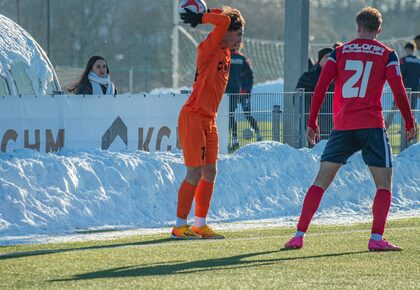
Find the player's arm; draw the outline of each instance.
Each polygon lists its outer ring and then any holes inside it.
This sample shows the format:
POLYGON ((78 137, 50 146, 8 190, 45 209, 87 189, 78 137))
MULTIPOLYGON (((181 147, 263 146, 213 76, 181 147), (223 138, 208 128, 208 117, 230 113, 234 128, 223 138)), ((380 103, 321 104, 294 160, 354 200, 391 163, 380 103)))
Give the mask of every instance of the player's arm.
POLYGON ((214 50, 218 49, 224 37, 228 30, 231 20, 229 16, 217 13, 210 12, 212 13, 206 13, 203 15, 202 24, 211 24, 215 26, 213 30, 209 35, 205 41, 207 48, 208 52, 210 53, 214 50))
POLYGON ((219 8, 211 8, 213 9, 209 9, 208 8, 207 13, 219 14, 222 14, 223 12, 223 10, 219 8))
POLYGON ((309 140, 311 144, 315 144, 316 141, 319 140, 318 117, 319 112, 323 102, 325 98, 326 93, 330 84, 334 78, 336 73, 336 68, 335 51, 333 51, 325 64, 322 69, 321 74, 319 78, 312 98, 309 119, 308 124, 307 135, 309 140))
POLYGON ((403 84, 399 65, 397 56, 395 52, 391 52, 387 65, 386 72, 386 78, 389 84, 394 96, 395 102, 401 113, 404 119, 405 123, 405 134, 408 141, 409 141, 415 137, 416 130, 407 94, 403 84))
POLYGON ((213 9, 209 9, 207 13, 195 13, 187 8, 185 8, 186 13, 181 13, 181 18, 185 24, 189 24, 193 27, 195 27, 199 24, 213 24, 215 27, 205 40, 200 44, 207 53, 212 54, 216 48, 218 49, 225 35, 228 30, 231 20, 229 16, 222 14, 223 10, 217 8, 213 9))

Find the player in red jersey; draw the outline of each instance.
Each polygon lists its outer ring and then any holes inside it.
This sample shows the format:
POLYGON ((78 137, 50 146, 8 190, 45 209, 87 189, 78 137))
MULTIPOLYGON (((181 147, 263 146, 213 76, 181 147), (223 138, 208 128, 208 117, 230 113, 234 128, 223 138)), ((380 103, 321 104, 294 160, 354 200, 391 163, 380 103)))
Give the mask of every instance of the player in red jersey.
POLYGON ((328 60, 323 69, 312 99, 307 135, 310 143, 314 145, 319 136, 317 118, 329 84, 335 78, 335 86, 333 110, 334 126, 323 153, 319 171, 313 184, 309 189, 305 197, 295 236, 283 246, 287 249, 298 249, 303 247, 303 239, 313 216, 318 208, 324 192, 332 182, 338 170, 354 152, 361 150, 364 162, 368 165, 377 189, 373 204, 373 224, 368 249, 372 251, 388 251, 401 250, 401 249, 382 238, 391 202, 392 157, 391 150, 382 115, 381 97, 384 84, 387 80, 392 90, 396 103, 401 112, 405 122, 405 136, 408 141, 412 140, 416 133, 413 118, 405 89, 402 81, 397 53, 375 39, 381 31, 382 18, 380 12, 376 8, 368 7, 361 10, 356 17, 358 38, 354 40, 336 48, 330 55, 328 60))
POLYGON ((190 24, 194 27, 201 23, 213 24, 216 28, 198 45, 197 62, 197 72, 192 93, 180 112, 178 123, 180 140, 183 151, 185 164, 187 168, 186 176, 178 192, 178 200, 176 225, 172 231, 172 238, 177 239, 210 238, 225 238, 207 226, 206 218, 209 209, 217 171, 218 143, 218 134, 216 124, 216 117, 219 104, 225 91, 228 80, 231 57, 230 50, 242 42, 243 29, 245 22, 238 10, 226 6, 221 9, 213 9, 208 13, 196 14, 189 11, 181 16, 185 23, 190 24), (187 223, 187 218, 195 197, 195 218, 192 228, 187 223))

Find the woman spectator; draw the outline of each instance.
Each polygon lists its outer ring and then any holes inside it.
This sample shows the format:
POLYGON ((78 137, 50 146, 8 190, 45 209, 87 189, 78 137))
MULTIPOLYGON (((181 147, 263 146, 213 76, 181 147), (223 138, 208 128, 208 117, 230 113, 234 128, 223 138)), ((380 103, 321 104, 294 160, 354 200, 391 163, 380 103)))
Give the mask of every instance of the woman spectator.
POLYGON ((74 83, 69 89, 69 92, 72 92, 76 94, 99 95, 110 95, 117 94, 117 91, 115 87, 110 78, 108 65, 103 57, 99 56, 92 56, 89 60, 79 80, 74 83))

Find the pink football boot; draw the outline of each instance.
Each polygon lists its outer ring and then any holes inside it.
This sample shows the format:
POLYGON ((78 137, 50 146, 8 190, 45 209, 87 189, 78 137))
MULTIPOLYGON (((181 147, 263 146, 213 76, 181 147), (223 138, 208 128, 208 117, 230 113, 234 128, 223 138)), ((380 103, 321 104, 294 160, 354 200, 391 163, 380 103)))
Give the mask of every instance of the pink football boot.
POLYGON ((294 237, 289 240, 285 245, 284 243, 284 248, 287 249, 299 249, 303 247, 303 236, 299 236, 301 237, 294 237))
POLYGON ((370 251, 400 251, 403 249, 391 243, 384 239, 377 241, 370 239, 368 245, 369 252, 370 251))

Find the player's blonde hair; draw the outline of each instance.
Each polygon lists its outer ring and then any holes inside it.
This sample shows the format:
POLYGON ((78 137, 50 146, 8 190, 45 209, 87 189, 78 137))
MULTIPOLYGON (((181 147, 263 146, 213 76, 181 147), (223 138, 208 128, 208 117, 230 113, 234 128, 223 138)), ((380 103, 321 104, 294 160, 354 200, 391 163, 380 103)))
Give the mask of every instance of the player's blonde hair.
POLYGON ((245 25, 245 21, 240 12, 238 9, 230 7, 231 6, 223 6, 222 8, 223 14, 229 16, 231 20, 230 27, 229 25, 228 31, 236 31, 240 29, 243 29, 245 25))
POLYGON ((356 18, 356 22, 358 26, 365 29, 370 32, 377 32, 381 27, 382 21, 382 17, 380 13, 376 8, 370 7, 366 7, 361 10, 358 13, 356 18))

